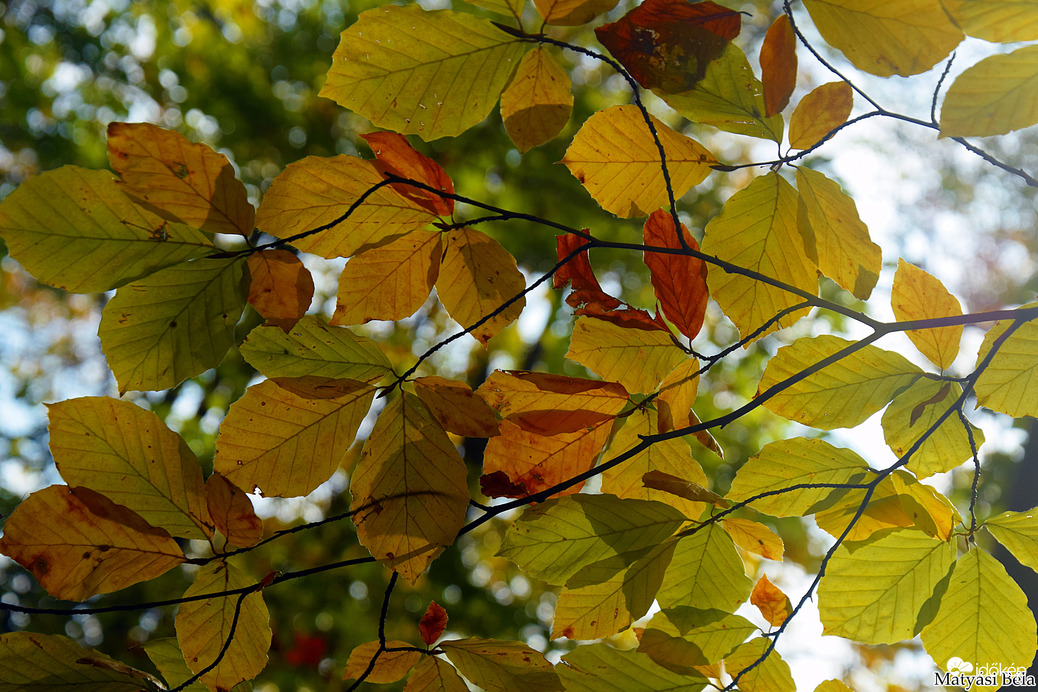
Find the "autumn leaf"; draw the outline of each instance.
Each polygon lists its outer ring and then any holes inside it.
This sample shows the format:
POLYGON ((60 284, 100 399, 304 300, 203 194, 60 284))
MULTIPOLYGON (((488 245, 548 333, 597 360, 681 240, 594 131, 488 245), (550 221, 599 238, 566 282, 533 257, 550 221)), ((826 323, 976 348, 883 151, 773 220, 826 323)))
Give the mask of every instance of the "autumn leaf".
POLYGON ((204 144, 191 142, 180 133, 145 123, 111 122, 107 129, 107 144, 109 161, 129 193, 145 202, 169 220, 181 222, 210 233, 229 233, 249 237, 253 232, 255 210, 249 202, 244 184, 238 180, 228 158, 204 144))
POLYGON ((769 117, 780 112, 785 108, 796 85, 797 68, 796 45, 797 40, 787 15, 781 14, 768 29, 761 47, 760 59, 765 106, 765 116, 769 117))
POLYGON ((0 634, 0 691, 44 692, 56 689, 100 689, 113 692, 136 692, 149 686, 158 686, 158 681, 150 675, 132 668, 95 650, 86 649, 67 637, 59 635, 19 631, 0 634))
POLYGON ((781 561, 784 548, 783 540, 765 525, 751 520, 730 517, 722 520, 722 526, 737 546, 749 552, 771 560, 781 561))
POLYGON ((207 507, 216 527, 232 545, 243 547, 252 547, 261 541, 263 533, 262 522, 255 512, 252 502, 244 492, 225 478, 219 473, 215 472, 206 480, 205 487, 207 507))
POLYGON ((249 255, 247 262, 251 279, 248 302, 271 323, 288 332, 310 307, 314 293, 314 284, 312 276, 297 256, 290 251, 279 249, 274 249, 249 255))
POLYGON ((473 392, 470 386, 462 382, 447 380, 436 375, 414 379, 415 392, 446 431, 468 437, 492 437, 498 434, 498 418, 496 413, 479 394, 473 392))
MULTIPOLYGON (((1003 341, 1000 348, 977 379, 974 388, 977 398, 977 404, 1015 417, 1035 415, 1038 411, 1038 388, 1033 384, 1038 375, 1038 322, 1030 321, 1024 323, 1003 341)), ((978 353, 977 364, 981 363, 989 354, 996 340, 1004 334, 1009 325, 1006 321, 998 321, 987 333, 978 353)))
MULTIPOLYGON (((665 316, 689 339, 694 339, 702 327, 709 296, 706 282, 707 274, 707 264, 698 258, 679 254, 668 254, 645 251, 643 258, 650 271, 650 279, 657 299, 665 316)), ((683 243, 679 240, 672 216, 662 210, 656 210, 648 218, 643 229, 644 242, 647 246, 668 248, 679 250, 685 247, 698 252, 700 247, 682 223, 680 231, 683 243)))
POLYGON ((796 686, 792 678, 789 666, 776 651, 772 650, 760 664, 751 669, 764 654, 772 642, 769 638, 757 637, 739 646, 725 657, 725 670, 734 679, 738 677, 739 689, 748 692, 796 692, 796 686))
POLYGON ((586 317, 580 317, 575 324, 566 357, 586 366, 604 379, 618 382, 629 392, 650 392, 655 390, 664 377, 688 357, 686 353, 676 345, 669 331, 625 328, 608 319, 586 317))
POLYGON ((686 675, 698 675, 697 667, 716 664, 758 628, 741 616, 714 609, 703 610, 685 606, 661 610, 653 616, 640 637, 638 651, 648 655, 655 662, 671 671, 686 675))
POLYGON ((694 425, 700 422, 695 416, 692 407, 698 395, 698 391, 700 367, 697 359, 690 358, 675 367, 661 382, 657 402, 659 414, 659 429, 661 433, 694 425))
POLYGON ((567 26, 579 26, 588 22, 597 16, 614 8, 619 0, 533 0, 538 12, 547 24, 567 26))
POLYGON ((774 627, 781 627, 792 614, 792 605, 787 595, 771 583, 765 573, 756 583, 750 597, 750 603, 757 607, 768 623, 774 627))
MULTIPOLYGON (((451 195, 454 191, 453 181, 439 164, 415 150, 403 135, 392 132, 373 132, 360 135, 368 144, 376 158, 375 166, 380 172, 414 180, 451 195)), ((404 183, 393 183, 392 188, 437 216, 450 216, 454 209, 454 200, 404 183)))
POLYGON ((800 100, 791 117, 789 127, 789 142, 791 147, 797 149, 809 149, 830 136, 832 131, 845 123, 852 110, 853 102, 853 91, 848 83, 842 81, 827 83, 817 87, 800 100))
MULTIPOLYGON (((411 670, 423 657, 419 651, 380 651, 380 641, 371 641, 356 647, 352 650, 346 663, 343 680, 359 679, 367 670, 373 658, 375 658, 375 665, 364 679, 366 683, 383 684, 396 682, 406 677, 411 670)), ((386 642, 386 648, 410 647, 411 645, 403 641, 391 640, 386 642)))
MULTIPOLYGON (((553 280, 553 288, 560 289, 569 284, 572 289, 565 302, 576 309, 585 304, 594 304, 606 311, 614 310, 624 303, 605 293, 602 289, 590 264, 589 253, 586 249, 571 258, 554 273, 553 280)), ((560 262, 586 242, 582 237, 571 234, 556 236, 557 254, 560 262)))
POLYGON ((501 96, 501 115, 507 134, 522 154, 550 140, 560 133, 569 120, 573 104, 570 76, 544 47, 537 47, 524 55, 512 80, 501 96))
MULTIPOLYGON (((891 293, 891 304, 896 318, 901 321, 960 316, 962 312, 960 304, 937 278, 900 258, 891 293)), ((907 335, 921 352, 942 371, 950 367, 958 354, 963 325, 906 331, 907 335)))
MULTIPOLYGON (((140 646, 162 676, 166 683, 167 688, 172 688, 185 683, 193 676, 175 637, 160 637, 149 639, 140 646)), ((200 682, 196 681, 183 688, 184 692, 205 692, 209 689, 200 682)))
POLYGON ((420 635, 427 646, 432 646, 435 642, 444 633, 448 619, 446 611, 433 600, 429 605, 419 624, 420 635))
POLYGON ((1017 558, 1020 562, 1034 570, 1038 571, 1038 522, 1035 517, 1035 512, 1031 510, 1026 512, 1018 512, 1008 511, 985 521, 983 525, 991 535, 1017 558))
POLYGON ((406 685, 405 692, 468 692, 469 688, 453 666, 447 662, 434 656, 425 656, 413 669, 406 685))
POLYGON ((991 56, 970 67, 954 80, 941 106, 940 137, 985 136, 1003 134, 1038 123, 1038 46, 1028 45, 1008 54, 991 56))
POLYGON ((465 0, 470 4, 505 16, 517 18, 521 16, 525 0, 465 0))
POLYGON ((1031 0, 1020 0, 1007 2, 1003 0, 941 0, 941 4, 953 20, 967 35, 983 39, 987 41, 1002 42, 1031 41, 1038 40, 1038 8, 1031 0))
POLYGON ((662 689, 683 690, 703 689, 707 680, 700 674, 688 675, 674 672, 656 663, 648 655, 631 650, 623 651, 604 642, 579 646, 565 655, 562 660, 567 664, 558 666, 559 674, 567 691, 584 692, 655 692, 662 689))
POLYGON ((488 692, 554 692, 563 690, 553 666, 539 653, 531 649, 524 643, 470 638, 441 642, 438 647, 444 650, 448 658, 464 676, 488 692))

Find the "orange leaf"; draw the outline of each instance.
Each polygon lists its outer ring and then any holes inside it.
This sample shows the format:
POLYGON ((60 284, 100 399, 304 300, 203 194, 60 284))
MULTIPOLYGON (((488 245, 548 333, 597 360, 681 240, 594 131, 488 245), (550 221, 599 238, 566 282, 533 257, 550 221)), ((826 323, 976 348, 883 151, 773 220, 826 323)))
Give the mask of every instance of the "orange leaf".
POLYGON ((478 394, 504 418, 529 432, 546 435, 575 432, 593 426, 615 417, 628 401, 628 392, 620 384, 551 374, 522 371, 494 371, 478 390, 478 394))
POLYGON ((434 601, 429 604, 425 613, 419 623, 419 630, 423 641, 430 647, 444 632, 448 619, 446 611, 434 601))
MULTIPOLYGON (((379 654, 371 671, 365 679, 366 683, 385 684, 399 681, 406 677, 414 665, 420 661, 423 656, 417 651, 396 651, 392 652, 383 650, 379 654)), ((366 670, 380 648, 379 641, 371 641, 354 648, 347 661, 344 674, 344 680, 358 679, 366 670)), ((411 646, 406 641, 386 641, 386 648, 397 648, 411 646)))
POLYGON ((788 103, 796 83, 797 69, 796 38, 787 15, 783 14, 776 19, 767 32, 761 47, 760 59, 766 111, 765 116, 769 117, 783 110, 788 103))
POLYGON ((824 84, 813 90, 802 99, 791 116, 789 128, 789 140, 791 148, 800 149, 808 149, 829 136, 832 130, 846 122, 853 105, 853 90, 847 83, 842 81, 824 84))
MULTIPOLYGON (((572 292, 565 300, 574 309, 584 304, 595 304, 606 310, 612 310, 622 305, 621 301, 605 293, 601 288, 590 264, 588 251, 585 250, 572 258, 556 272, 553 278, 553 286, 557 289, 565 287, 567 283, 571 284, 572 292)), ((557 236, 557 254, 560 261, 586 242, 582 237, 570 234, 557 236)))
POLYGON ((618 0, 534 0, 535 6, 546 23, 554 25, 571 26, 577 26, 587 23, 595 17, 610 10, 617 5, 618 0))
POLYGON ((698 394, 699 366, 698 360, 691 358, 675 367, 661 382, 657 404, 659 415, 659 432, 664 432, 689 426, 698 423, 691 408, 698 394))
MULTIPOLYGON (((392 132, 374 132, 361 135, 371 148, 376 157, 376 168, 383 174, 387 173, 417 181, 446 193, 453 194, 454 190, 453 181, 440 165, 414 149, 403 135, 392 132)), ((454 209, 454 200, 405 184, 392 184, 392 188, 437 216, 450 216, 454 209)))
POLYGON ((467 437, 491 437, 498 434, 498 418, 493 409, 464 382, 453 381, 434 376, 429 376, 416 379, 413 384, 418 395, 436 418, 447 431, 467 437))
POLYGON ((750 602, 757 607, 768 622, 773 626, 778 627, 792 614, 792 607, 789 598, 777 587, 770 582, 766 575, 762 575, 754 587, 750 597, 750 602))
POLYGON ((274 249, 252 254, 247 258, 251 280, 248 302, 269 322, 288 332, 309 309, 315 289, 312 276, 297 256, 288 250, 274 249))
POLYGON ((771 560, 782 560, 784 545, 780 537, 763 524, 754 521, 743 519, 722 519, 722 526, 736 545, 749 552, 771 560))
POLYGON ((740 13, 709 1, 693 3, 682 0, 647 0, 617 21, 597 28, 595 32, 598 39, 643 87, 669 93, 679 93, 691 90, 704 76, 707 65, 722 54, 728 43, 738 35, 741 29, 740 13))
MULTIPOLYGON (((706 283, 707 265, 698 258, 681 255, 644 252, 644 260, 650 271, 652 285, 665 316, 689 339, 694 339, 702 327, 709 296, 706 283)), ((645 245, 677 249, 683 248, 674 229, 673 216, 662 210, 656 210, 648 217, 643 230, 645 245)), ((693 250, 699 251, 699 245, 682 224, 681 233, 687 246, 693 250)))
POLYGON ((243 491, 215 472, 207 479, 205 487, 207 504, 216 528, 224 535, 229 543, 243 548, 255 546, 262 538, 263 529, 261 521, 255 512, 252 503, 243 491))

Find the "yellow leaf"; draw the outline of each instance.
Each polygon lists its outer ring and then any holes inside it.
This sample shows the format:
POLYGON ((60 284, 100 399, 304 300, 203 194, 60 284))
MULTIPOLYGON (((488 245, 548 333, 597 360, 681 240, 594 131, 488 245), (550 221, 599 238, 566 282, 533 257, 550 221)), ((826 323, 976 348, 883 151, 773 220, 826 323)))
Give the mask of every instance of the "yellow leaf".
POLYGON ((503 15, 517 18, 521 18, 525 0, 465 0, 470 4, 503 15))
POLYGON ((734 679, 738 678, 738 689, 744 692, 795 692, 796 686, 792 678, 789 667, 776 650, 771 650, 763 662, 743 674, 742 672, 758 661, 768 648, 771 640, 762 636, 740 645, 725 658, 725 670, 734 679))
POLYGON ((151 525, 163 528, 175 537, 202 539, 212 536, 213 526, 205 501, 201 466, 194 454, 178 434, 168 429, 157 415, 130 402, 104 397, 83 397, 48 405, 50 446, 56 466, 63 479, 72 486, 87 487, 138 514, 151 525))
MULTIPOLYGON (((423 657, 417 650, 391 652, 383 651, 379 654, 371 671, 364 679, 365 683, 383 684, 396 682, 403 679, 423 657)), ((353 649, 346 663, 343 680, 359 679, 366 670, 381 646, 378 640, 359 645, 353 649)), ((392 640, 386 642, 386 648, 409 647, 413 645, 403 641, 392 640)))
POLYGON ((809 256, 817 262, 820 271, 861 300, 867 300, 882 270, 882 253, 880 247, 871 241, 867 226, 860 220, 854 201, 838 185, 823 174, 800 166, 795 172, 799 194, 799 227, 804 237, 805 248, 809 256))
POLYGON ((912 638, 933 615, 932 608, 936 605, 931 599, 941 580, 945 578, 955 559, 955 544, 932 537, 920 531, 909 529, 885 534, 881 538, 858 544, 843 543, 836 551, 829 563, 818 589, 818 603, 825 634, 838 635, 869 644, 893 643, 912 638))
POLYGON ((853 90, 845 81, 824 84, 814 89, 801 100, 792 114, 789 127, 789 140, 791 148, 800 149, 808 149, 827 137, 831 131, 845 122, 850 114, 853 106, 853 90))
POLYGON ((700 367, 697 359, 691 358, 679 364, 661 381, 657 403, 659 414, 659 432, 661 433, 694 425, 693 420, 695 416, 691 408, 698 394, 699 373, 700 367))
POLYGON ((236 177, 233 168, 227 158, 204 144, 191 142, 180 133, 145 123, 112 122, 107 128, 107 145, 110 164, 126 186, 128 192, 172 216, 176 220, 211 233, 231 233, 247 237, 252 234, 256 211, 248 201, 245 186, 236 177))
POLYGON ((564 681, 566 692, 656 692, 660 690, 690 691, 703 689, 707 681, 699 674, 689 675, 673 672, 653 661, 648 655, 634 651, 623 651, 604 643, 580 645, 562 658, 565 665, 558 665, 559 676, 564 681))
POLYGON ((940 137, 983 136, 1003 134, 1038 123, 1038 45, 1028 45, 1008 54, 988 57, 969 68, 959 75, 948 90, 941 108, 940 137))
MULTIPOLYGON (((957 316, 962 315, 961 305, 939 280, 921 269, 900 258, 891 293, 891 304, 896 318, 901 321, 957 316)), ((958 353, 963 326, 956 326, 919 330, 908 330, 906 334, 921 352, 942 371, 950 367, 958 353)))
POLYGON ((96 594, 116 591, 136 583, 157 577, 185 560, 183 553, 173 538, 164 530, 150 526, 136 514, 85 488, 71 490, 67 486, 53 485, 33 493, 19 504, 6 519, 0 543, 0 551, 29 570, 46 590, 57 599, 82 601, 96 594))
POLYGON ((290 164, 276 177, 264 196, 257 214, 256 223, 259 229, 276 237, 285 239, 320 228, 325 230, 291 241, 295 248, 328 258, 351 256, 366 247, 376 245, 423 227, 436 217, 433 213, 385 185, 367 195, 370 190, 384 180, 372 161, 341 155, 329 158, 312 156, 290 164), (363 195, 363 201, 347 215, 352 205, 357 204, 363 195))
POLYGON ((472 638, 460 640, 444 641, 437 646, 443 649, 450 660, 465 677, 488 692, 560 692, 563 688, 553 667, 541 654, 531 649, 525 643, 472 638))
POLYGON ((523 371, 494 371, 478 389, 478 394, 504 418, 528 431, 548 435, 578 431, 615 417, 628 402, 628 394, 620 384, 566 376, 523 371))
POLYGON ((142 277, 162 268, 205 255, 215 250, 207 236, 198 230, 182 224, 172 224, 132 202, 108 171, 65 166, 39 175, 23 183, 0 203, 0 233, 11 256, 40 281, 72 292, 87 293, 105 291, 142 277))
POLYGON ((719 525, 711 524, 699 529, 695 534, 679 538, 657 598, 660 606, 665 609, 680 606, 689 606, 701 609, 716 609, 731 613, 744 602, 751 592, 752 582, 745 574, 743 564, 730 537, 719 525))
POLYGON ((335 311, 330 322, 336 325, 360 324, 372 320, 399 320, 410 316, 427 301, 438 274, 442 250, 440 232, 412 231, 388 243, 365 250, 348 261, 340 276, 335 311))
POLYGON ((122 393, 128 390, 158 390, 170 388, 219 364, 234 342, 233 331, 245 306, 247 274, 245 261, 240 259, 205 259, 170 267, 120 289, 104 307, 98 333, 105 356, 122 393))
POLYGON ((297 256, 288 250, 275 249, 248 255, 248 266, 251 279, 248 301, 256 310, 271 323, 287 331, 291 329, 310 307, 315 289, 312 276, 297 256))
MULTIPOLYGON (((464 327, 468 328, 498 309, 525 289, 525 280, 517 268, 515 259, 495 240, 480 231, 466 228, 446 233, 446 246, 436 284, 438 297, 452 318, 464 327)), ((525 297, 520 297, 470 333, 485 347, 488 341, 519 316, 525 305, 525 297)))
POLYGON ((300 377, 309 375, 337 379, 352 379, 370 383, 378 381, 392 372, 391 364, 378 346, 371 340, 358 336, 345 327, 330 326, 317 316, 304 316, 287 334, 278 327, 262 326, 253 329, 239 349, 247 362, 267 377, 300 377))
POLYGON ((539 46, 525 54, 511 83, 501 96, 501 113, 507 133, 520 152, 524 153, 530 149, 546 142, 558 135, 568 122, 573 104, 570 76, 558 63, 548 50, 539 46))
POLYGON ((734 518, 727 518, 722 520, 722 526, 737 546, 749 552, 771 560, 781 561, 784 547, 782 539, 768 527, 756 521, 734 518))
POLYGON ((207 480, 205 486, 207 506, 217 529, 226 537, 228 543, 240 547, 252 547, 261 541, 263 532, 262 522, 256 514, 251 501, 243 491, 215 471, 207 480))
MULTIPOLYGON (((899 354, 870 345, 866 345, 789 386, 763 403, 767 409, 790 420, 823 430, 856 426, 889 403, 897 394, 920 378, 923 372, 899 354)), ((804 337, 787 346, 782 347, 768 363, 758 386, 758 395, 765 393, 772 387, 851 346, 852 342, 828 334, 815 337, 804 337)))
POLYGON ((524 49, 522 42, 500 30, 487 20, 447 10, 427 11, 417 5, 397 6, 388 5, 361 13, 357 22, 343 31, 324 85, 319 95, 331 99, 371 121, 375 126, 403 134, 415 134, 427 141, 446 136, 456 136, 483 120, 490 112, 509 80, 524 49))
POLYGON ((1038 3, 1033 0, 941 0, 943 6, 955 22, 967 35, 995 42, 1038 41, 1038 3))
POLYGON ((650 392, 655 390, 661 381, 676 367, 687 360, 687 354, 677 346, 669 331, 627 328, 608 320, 582 316, 575 323, 566 357, 587 367, 604 379, 618 382, 630 392, 650 392))
MULTIPOLYGON (((207 599, 188 601, 180 605, 175 618, 177 638, 189 668, 196 673, 212 664, 222 651, 223 655, 215 667, 199 678, 210 690, 229 689, 243 681, 253 679, 265 667, 272 637, 267 608, 259 591, 244 596, 235 624, 235 615, 240 595, 215 596, 207 599), (229 638, 231 643, 224 649, 229 638)), ((201 568, 184 594, 184 598, 248 587, 254 583, 247 575, 223 561, 214 561, 201 568)))
POLYGON ((1029 567, 1033 570, 1038 571, 1038 520, 1034 511, 1023 512, 1005 512, 984 522, 984 527, 1023 564, 1029 567))
POLYGON ((899 469, 888 477, 904 509, 913 520, 915 525, 930 535, 943 540, 950 540, 954 526, 962 521, 961 517, 950 500, 930 486, 920 482, 906 471, 899 469))
POLYGON ((672 671, 685 674, 693 674, 701 667, 717 663, 758 628, 743 617, 718 610, 703 610, 687 607, 680 607, 664 610, 655 614, 648 624, 640 639, 638 651, 649 655, 656 662, 672 671))
MULTIPOLYGON (((816 266, 807 255, 797 221, 798 196, 795 189, 775 172, 754 179, 749 186, 733 195, 724 205, 721 214, 710 221, 704 231, 703 252, 739 266, 779 280, 812 294, 817 292, 818 281, 816 266)), ((744 338, 782 310, 802 302, 802 297, 740 274, 726 272, 716 265, 709 265, 708 284, 712 295, 724 312, 735 324, 744 338)), ((795 321, 795 314, 783 319, 781 326, 787 326, 795 321)))
POLYGON ((934 661, 943 667, 950 658, 956 657, 976 665, 1028 668, 1035 654, 1036 628, 1034 615, 1028 606, 1025 594, 996 559, 982 549, 974 548, 956 561, 935 617, 922 631, 923 645, 934 661))
MULTIPOLYGON (((962 394, 961 384, 927 379, 921 379, 897 396, 883 414, 882 425, 886 442, 896 456, 901 457, 962 394)), ((953 413, 922 444, 909 460, 907 466, 919 479, 951 470, 972 457, 972 452, 966 431, 958 415, 953 413)), ((975 445, 979 448, 984 442, 984 432, 971 424, 975 445)))
POLYGON ((962 31, 953 24, 938 0, 906 0, 894 3, 887 0, 805 0, 805 4, 822 36, 828 43, 842 52, 858 68, 866 72, 885 77, 893 75, 908 76, 927 71, 950 53, 964 38, 962 31))
POLYGON ((469 688, 454 668, 448 663, 434 656, 425 656, 414 668, 404 688, 405 692, 468 692, 469 688))
POLYGON ((464 382, 453 381, 435 376, 416 378, 413 382, 417 394, 446 431, 467 437, 492 437, 499 434, 498 429, 499 422, 496 414, 488 404, 464 382))
MULTIPOLYGON (((1016 417, 1038 415, 1038 322, 1032 321, 1021 324, 1003 343, 988 365, 977 379, 974 390, 979 405, 1016 417)), ((996 339, 1004 333, 1010 323, 1006 321, 999 321, 987 333, 979 351, 977 360, 978 366, 989 353, 996 339)), ((1033 303, 1024 307, 1033 307, 1033 303)))
POLYGON ((150 675, 132 668, 95 650, 84 648, 65 636, 19 631, 0 634, 0 689, 4 692, 48 692, 61 689, 102 690, 106 692, 137 692, 143 689, 159 689, 159 681, 150 675))
POLYGON ((702 502, 709 503, 721 508, 726 508, 731 505, 721 496, 696 483, 684 480, 671 474, 656 470, 651 470, 642 476, 643 485, 647 488, 659 490, 696 502, 702 502))
POLYGON ((847 684, 837 679, 830 679, 822 682, 815 688, 814 692, 855 692, 847 684))
POLYGON ((247 389, 244 395, 231 405, 220 427, 213 467, 229 481, 246 492, 252 492, 257 488, 266 496, 294 497, 307 495, 332 476, 352 442, 374 396, 374 387, 351 380, 331 380, 311 377, 265 380, 247 389), (307 397, 292 389, 294 383, 306 384, 311 381, 338 386, 330 398, 307 397))
POLYGON ((618 0, 533 0, 539 13, 547 24, 567 26, 579 26, 612 9, 616 6, 618 0))
MULTIPOLYGON (((647 216, 653 211, 669 204, 665 181, 661 168, 659 151, 641 113, 635 105, 614 106, 596 113, 587 119, 574 138, 562 161, 602 208, 624 218, 647 216)), ((675 199, 679 198, 709 175, 716 160, 712 154, 696 141, 678 133, 653 117, 652 121, 663 146, 675 199)))
POLYGON ((445 546, 452 544, 463 523, 469 499, 465 464, 444 431, 416 396, 405 392, 386 405, 373 427, 352 477, 350 489, 353 496, 351 507, 360 542, 380 561, 414 583, 420 574, 445 546))
POLYGON ((759 609, 764 618, 774 627, 779 627, 792 615, 792 605, 787 595, 771 583, 765 573, 756 583, 750 597, 750 602, 759 609))

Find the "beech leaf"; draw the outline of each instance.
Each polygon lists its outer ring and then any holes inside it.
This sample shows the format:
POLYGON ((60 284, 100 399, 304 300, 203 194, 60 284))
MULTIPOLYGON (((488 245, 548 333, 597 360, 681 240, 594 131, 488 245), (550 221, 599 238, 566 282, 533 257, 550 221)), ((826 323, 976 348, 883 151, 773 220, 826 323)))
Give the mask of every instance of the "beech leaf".
POLYGON ((446 611, 433 600, 429 605, 419 624, 420 635, 427 646, 432 646, 435 642, 444 632, 448 619, 446 611))
POLYGON ((251 279, 248 302, 271 323, 288 332, 310 307, 315 289, 312 276, 297 256, 288 250, 275 249, 248 255, 248 266, 251 279))
POLYGON ((541 46, 525 53, 512 81, 501 97, 501 114, 507 134, 522 154, 550 140, 560 133, 569 120, 573 104, 570 75, 561 67, 551 53, 541 46))
POLYGON ((796 85, 797 67, 796 46, 797 40, 787 15, 781 14, 768 29, 761 47, 760 59, 765 106, 765 116, 769 117, 780 112, 785 108, 796 85))
MULTIPOLYGON (((664 315, 689 339, 694 339, 702 327, 709 298, 707 286, 707 264, 698 258, 679 254, 656 253, 647 251, 642 257, 650 270, 650 280, 664 315)), ((649 246, 656 246, 678 250, 687 247, 694 251, 699 251, 699 245, 682 223, 680 232, 685 244, 680 241, 671 215, 661 210, 656 210, 648 218, 643 229, 644 243, 649 246)))

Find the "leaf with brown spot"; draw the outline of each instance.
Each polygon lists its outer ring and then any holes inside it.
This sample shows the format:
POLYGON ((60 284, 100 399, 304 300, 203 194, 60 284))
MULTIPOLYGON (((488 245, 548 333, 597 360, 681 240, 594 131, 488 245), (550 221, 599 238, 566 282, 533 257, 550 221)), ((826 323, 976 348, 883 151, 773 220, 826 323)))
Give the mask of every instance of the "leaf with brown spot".
POLYGON ((722 526, 737 546, 749 552, 771 560, 781 561, 784 548, 783 540, 764 524, 746 519, 728 518, 722 520, 722 526))
POLYGON ((248 266, 251 279, 248 302, 269 322, 288 332, 310 307, 315 288, 312 276, 297 256, 288 250, 274 249, 248 255, 248 266))

